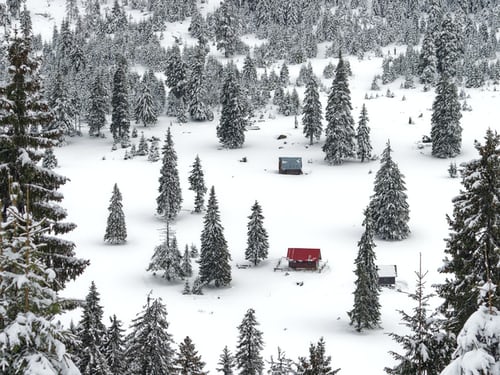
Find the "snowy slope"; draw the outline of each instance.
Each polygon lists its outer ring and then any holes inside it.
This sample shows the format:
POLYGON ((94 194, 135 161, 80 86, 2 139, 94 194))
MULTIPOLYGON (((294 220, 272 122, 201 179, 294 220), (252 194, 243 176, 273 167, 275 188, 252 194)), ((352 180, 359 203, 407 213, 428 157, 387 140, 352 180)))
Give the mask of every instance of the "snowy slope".
MULTIPOLYGON (((373 76, 381 72, 381 59, 369 56, 362 61, 349 57, 354 76, 350 79, 354 117, 357 121, 363 101, 367 106, 374 153, 380 154, 389 138, 394 151, 393 156, 405 178, 410 207, 410 238, 399 242, 375 241, 378 264, 397 264, 398 280, 404 293, 385 288, 381 294, 382 329, 358 333, 350 327, 346 312, 352 308, 354 284, 353 264, 362 230, 362 213, 372 193, 374 176, 379 166, 378 160, 367 163, 347 162, 340 166, 328 166, 323 160, 322 141, 310 147, 300 128, 295 130, 293 117, 278 117, 255 123, 260 129, 247 131, 244 148, 233 150, 220 149, 215 131, 218 115, 212 123, 189 123, 179 126, 173 118, 161 117, 157 126, 142 129, 147 137, 154 135, 163 139, 170 123, 177 156, 184 200, 182 211, 174 224, 179 246, 194 243, 199 247, 203 216, 191 213, 195 197, 188 189, 187 177, 195 156, 199 154, 208 186, 214 185, 221 212, 221 219, 232 256, 233 280, 229 288, 207 288, 203 296, 182 295, 183 282, 169 283, 145 272, 155 246, 159 244, 163 223, 155 214, 160 162, 150 163, 145 156, 123 161, 124 150, 111 151, 112 139, 71 138, 66 146, 55 151, 60 165, 57 171, 71 179, 62 190, 65 196, 63 205, 78 228, 67 237, 76 242, 78 256, 89 259, 91 264, 83 275, 65 289, 64 296, 84 298, 92 280, 97 284, 106 317, 114 313, 128 325, 144 304, 149 291, 166 302, 171 333, 177 343, 189 334, 207 365, 206 369, 214 373, 219 355, 226 344, 234 352, 237 336, 236 328, 248 308, 254 308, 265 340, 264 358, 269 360, 279 346, 293 359, 308 353, 309 344, 324 336, 333 367, 342 369, 341 374, 383 374, 383 368, 393 363, 387 351, 400 349, 385 333, 403 331, 396 308, 408 311, 414 306, 404 291, 413 291, 419 251, 423 260, 423 268, 429 270, 427 288, 442 277, 437 271, 443 258, 444 240, 448 230, 445 215, 452 212, 451 198, 460 190, 460 180, 448 178, 447 169, 450 161, 431 158, 429 148, 419 149, 417 143, 423 134, 429 134, 433 92, 399 89, 400 80, 389 86, 395 94, 394 98, 383 97, 388 86, 383 86, 378 99, 364 100, 373 76), (256 268, 238 269, 236 265, 244 262, 247 217, 255 199, 261 204, 270 241, 269 259, 256 268), (285 255, 288 247, 319 247, 329 267, 322 273, 296 272, 286 273, 272 271, 278 259, 285 255), (127 244, 122 246, 104 245, 103 240, 110 196, 115 181, 121 189, 129 236, 127 244), (278 156, 302 156, 306 174, 300 176, 284 176, 277 173, 278 156), (283 140, 275 139, 281 134, 288 136, 283 140), (416 124, 407 124, 410 115, 416 124), (245 156, 249 162, 239 162, 245 156)), ((499 93, 492 88, 467 91, 473 111, 463 113, 463 150, 456 163, 478 157, 473 145, 474 139, 482 140, 488 127, 497 128, 495 120, 500 116, 499 93)), ((64 1, 28 0, 28 7, 35 13, 49 13, 51 17, 39 16, 33 18, 35 32, 50 38, 54 21, 58 25, 63 16, 64 1)), ((319 58, 312 61, 315 73, 319 75, 330 60, 319 58)), ((80 310, 61 317, 64 322, 80 320, 80 310)), ((171 32, 185 33, 189 22, 185 22, 177 28, 173 25, 171 32)), ((296 78, 300 66, 290 66, 292 82, 296 78)), ((326 104, 326 93, 322 93, 323 110, 326 104)), ((331 80, 323 80, 325 87, 331 86, 331 80)))

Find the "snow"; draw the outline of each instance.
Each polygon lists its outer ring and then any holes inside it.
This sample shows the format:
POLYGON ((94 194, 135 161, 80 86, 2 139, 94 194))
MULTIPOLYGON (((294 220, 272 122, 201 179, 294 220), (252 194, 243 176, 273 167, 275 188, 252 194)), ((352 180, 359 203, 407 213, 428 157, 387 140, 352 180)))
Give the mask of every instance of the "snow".
MULTIPOLYGON (((345 161, 341 166, 327 166, 321 148, 325 137, 310 147, 301 127, 294 129, 294 118, 277 115, 271 120, 267 113, 256 131, 247 132, 244 147, 232 150, 221 149, 216 136, 217 114, 213 122, 179 124, 173 119, 161 115, 157 126, 142 128, 147 139, 154 135, 163 140, 170 122, 177 157, 183 200, 182 210, 173 225, 180 249, 186 244, 199 244, 204 215, 194 213, 194 193, 189 190, 188 175, 196 153, 200 156, 207 186, 215 185, 224 232, 232 257, 232 282, 228 288, 204 288, 204 295, 182 295, 184 281, 170 282, 145 272, 155 247, 161 243, 164 224, 155 214, 161 161, 150 163, 145 156, 123 161, 124 149, 111 151, 112 138, 108 131, 107 138, 74 137, 67 140, 68 145, 54 150, 60 165, 56 171, 70 180, 60 189, 65 197, 61 205, 68 211, 68 220, 79 226, 63 238, 76 242, 76 255, 92 262, 83 275, 69 284, 62 294, 66 297, 84 299, 91 281, 95 281, 104 307, 104 321, 114 313, 127 327, 141 309, 149 291, 166 302, 170 332, 178 344, 187 335, 191 337, 208 370, 214 374, 218 358, 226 344, 234 354, 238 336, 237 328, 247 310, 253 308, 263 334, 265 361, 276 354, 278 345, 293 359, 307 355, 309 345, 324 337, 333 368, 341 368, 341 374, 384 374, 383 368, 394 363, 388 352, 402 350, 386 333, 404 333, 397 309, 411 310, 407 294, 384 288, 380 295, 382 328, 358 333, 349 324, 347 313, 353 307, 354 261, 362 231, 363 210, 373 192, 373 181, 380 162, 345 161), (264 212, 264 225, 269 235, 269 259, 254 267, 239 269, 235 265, 244 263, 248 214, 256 199, 264 212), (323 259, 330 265, 324 272, 274 272, 273 268, 290 247, 321 247, 323 259), (106 225, 109 191, 116 182, 120 186, 128 232, 127 245, 109 247, 102 240, 106 225), (308 161, 304 176, 278 175, 278 157, 294 154, 308 161), (276 140, 278 134, 286 134, 288 139, 276 140), (246 164, 238 161, 247 157, 246 164)), ((410 212, 410 237, 402 241, 376 241, 377 264, 397 264, 399 285, 408 285, 406 292, 414 292, 414 275, 421 252, 424 271, 428 270, 428 286, 443 279, 436 269, 441 268, 448 228, 445 215, 452 212, 452 199, 461 190, 460 179, 448 178, 447 168, 452 160, 458 164, 478 157, 473 141, 482 141, 488 127, 495 129, 500 115, 500 92, 491 87, 467 90, 473 111, 463 113, 462 153, 454 159, 435 159, 430 154, 430 148, 418 149, 417 144, 424 134, 429 134, 433 91, 424 93, 420 86, 412 90, 400 90, 401 79, 382 88, 377 99, 363 100, 369 89, 374 75, 381 73, 382 59, 369 54, 364 61, 348 56, 354 75, 349 82, 356 126, 362 104, 366 103, 374 155, 379 155, 389 138, 393 149, 392 157, 405 176, 410 212), (394 99, 383 96, 388 87, 395 95, 394 99), (410 116, 415 124, 407 124, 410 116)), ((64 0, 28 0, 27 5, 33 14, 34 31, 50 40, 54 23, 59 26, 64 16, 64 0)), ((182 35, 184 40, 191 40, 186 34, 188 20, 168 28, 163 41, 171 44, 173 35, 182 35)), ((337 59, 318 58, 312 61, 314 73, 320 77, 324 67, 331 61, 336 65, 337 59)), ((60 317, 64 325, 81 320, 80 309, 60 317)), ((296 80, 300 65, 289 65, 291 81, 296 80)), ((326 92, 320 92, 322 107, 326 107, 326 92)), ((213 10, 215 1, 210 1, 203 12, 213 10)), ((329 89, 332 80, 322 80, 322 84, 329 89)), ((282 65, 280 61, 273 64, 277 73, 282 65)), ((298 91, 303 100, 303 86, 298 91)), ((240 65, 245 57, 238 55, 240 65)), ((431 306, 440 302, 432 299, 431 306)))

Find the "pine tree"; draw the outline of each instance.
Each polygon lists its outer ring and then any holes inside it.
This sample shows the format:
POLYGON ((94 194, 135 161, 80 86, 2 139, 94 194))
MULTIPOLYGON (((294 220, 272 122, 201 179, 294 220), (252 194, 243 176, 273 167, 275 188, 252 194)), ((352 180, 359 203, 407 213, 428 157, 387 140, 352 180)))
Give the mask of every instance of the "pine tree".
POLYGON ((225 70, 225 78, 221 96, 221 102, 222 104, 220 120, 217 129, 217 136, 224 147, 232 149, 242 147, 245 140, 245 134, 247 122, 246 113, 243 102, 243 98, 238 81, 237 74, 237 68, 232 64, 228 64, 225 70))
POLYGON ((78 326, 78 334, 80 341, 78 352, 78 367, 83 375, 90 375, 94 374, 103 375, 112 375, 103 352, 103 339, 106 333, 106 328, 102 322, 103 312, 103 308, 100 304, 100 297, 94 282, 92 281, 89 291, 86 297, 81 319, 78 326))
POLYGON ((175 219, 181 208, 182 200, 182 194, 177 166, 177 154, 176 154, 170 128, 168 128, 165 143, 162 149, 163 158, 159 181, 159 195, 157 198, 157 213, 166 217, 167 220, 171 220, 175 219))
POLYGON ((364 213, 365 217, 363 223, 365 230, 358 244, 358 254, 355 263, 356 267, 355 274, 357 278, 355 282, 356 288, 354 292, 354 304, 353 308, 348 314, 350 318, 350 323, 359 333, 364 329, 373 329, 380 326, 380 311, 381 307, 379 301, 380 288, 379 290, 377 268, 375 264, 376 257, 374 252, 375 244, 373 240, 373 226, 370 209, 368 207, 364 213))
POLYGON ((201 162, 199 156, 197 155, 193 164, 192 169, 188 178, 190 186, 190 190, 193 190, 195 193, 194 212, 198 213, 202 211, 204 206, 204 197, 207 190, 204 179, 204 174, 201 166, 201 162))
POLYGON ((299 357, 299 361, 297 367, 298 373, 305 375, 334 375, 338 373, 341 369, 332 370, 331 365, 331 356, 325 356, 325 342, 322 336, 316 345, 311 343, 309 350, 309 358, 299 357))
POLYGON ((500 269, 498 265, 500 261, 500 201, 497 194, 500 189, 500 136, 489 128, 486 133, 484 146, 476 141, 475 146, 479 153, 480 157, 467 163, 464 167, 462 173, 462 182, 463 188, 453 200, 453 217, 446 217, 451 230, 446 242, 444 265, 438 270, 447 276, 445 282, 437 286, 438 295, 445 300, 438 310, 446 317, 445 328, 450 331, 457 334, 470 316, 476 312, 481 305, 491 298, 492 306, 499 306, 500 300, 500 288, 496 288, 492 293, 486 296, 481 294, 481 287, 490 280, 495 285, 500 285, 500 269))
POLYGON ((433 111, 431 119, 432 126, 431 130, 432 150, 432 155, 441 158, 455 157, 460 153, 462 137, 461 139, 462 128, 460 125, 460 119, 462 116, 460 112, 461 107, 458 99, 458 95, 456 85, 448 79, 446 75, 441 75, 436 90, 436 97, 433 104, 433 111))
POLYGON ((175 352, 172 347, 173 341, 172 336, 168 331, 169 324, 166 319, 167 315, 166 307, 160 298, 151 300, 153 299, 148 295, 146 304, 143 309, 133 320, 130 328, 131 332, 126 338, 127 346, 126 356, 128 363, 128 374, 134 375, 153 374, 168 374, 175 373, 175 368, 174 364, 175 356, 175 352))
POLYGON ((186 97, 187 83, 187 77, 188 67, 186 63, 182 58, 178 45, 175 45, 168 50, 168 58, 166 62, 165 74, 166 78, 165 84, 171 89, 169 94, 173 95, 176 100, 175 108, 170 109, 172 113, 181 113, 182 108, 178 108, 186 97))
POLYGON ((141 135, 139 139, 139 142, 136 153, 134 154, 138 155, 143 156, 148 154, 148 146, 147 142, 145 138, 144 132, 141 132, 141 135))
POLYGON ((392 150, 388 141, 382 155, 380 168, 375 176, 374 193, 371 198, 370 205, 373 221, 374 231, 377 236, 385 240, 401 240, 407 237, 410 232, 408 225, 409 217, 409 207, 407 201, 406 189, 404 179, 404 175, 402 175, 397 164, 393 160, 391 154, 392 150))
POLYGON ((247 225, 248 230, 247 235, 247 247, 245 253, 245 259, 251 262, 256 266, 260 261, 266 259, 268 255, 269 244, 268 241, 268 235, 266 230, 263 226, 263 218, 261 206, 256 200, 251 209, 251 215, 248 217, 249 221, 247 225))
POLYGON ((326 139, 322 149, 325 153, 325 160, 330 164, 341 164, 345 158, 352 158, 356 156, 355 143, 356 134, 354 128, 354 120, 351 114, 352 108, 348 83, 347 71, 341 54, 339 54, 339 60, 328 99, 325 117, 328 123, 326 130, 326 139))
POLYGON ((449 79, 451 79, 456 76, 458 63, 461 56, 460 45, 460 31, 455 19, 453 18, 451 14, 447 14, 443 19, 437 36, 435 41, 437 62, 437 70, 439 74, 449 79))
POLYGON ((215 24, 215 37, 218 50, 223 50, 226 58, 234 55, 240 42, 239 37, 239 28, 240 30, 239 20, 236 16, 236 11, 235 6, 231 0, 225 0, 221 2, 219 9, 216 11, 215 24))
POLYGON ((421 50, 419 61, 420 82, 427 86, 432 85, 435 83, 437 76, 437 61, 434 41, 431 33, 427 32, 424 37, 421 50))
POLYGON ((11 181, 18 184, 21 191, 18 197, 17 207, 22 214, 26 202, 27 192, 30 188, 30 213, 35 221, 42 221, 44 228, 49 228, 34 239, 35 244, 44 243, 45 245, 41 251, 41 257, 46 266, 55 272, 54 289, 59 290, 65 287, 66 282, 79 276, 88 265, 88 261, 76 258, 74 253, 75 243, 55 236, 67 233, 75 228, 75 224, 64 222, 67 213, 59 204, 64 197, 57 189, 66 183, 67 178, 37 164, 43 156, 43 150, 56 146, 60 139, 61 134, 56 131, 46 131, 51 119, 50 111, 46 102, 41 99, 41 87, 38 73, 39 61, 31 57, 31 42, 14 33, 8 48, 9 76, 0 87, 0 131, 3 135, 0 139, 0 163, 2 167, 0 171, 0 196, 4 213, 11 203, 9 187, 11 181), (38 128, 38 133, 30 133, 31 128, 38 128))
POLYGON ((319 140, 322 132, 322 114, 321 103, 319 99, 318 85, 316 79, 312 73, 307 82, 302 111, 303 115, 302 120, 303 127, 303 132, 307 139, 309 137, 309 144, 313 145, 313 139, 319 140))
POLYGON ((457 338, 457 347, 452 361, 441 373, 441 375, 482 374, 489 375, 494 375, 500 373, 500 329, 500 313, 496 307, 483 305, 468 318, 457 338))
POLYGON ((103 74, 97 73, 91 87, 91 94, 89 98, 89 102, 87 114, 87 121, 89 128, 89 135, 97 137, 101 135, 101 130, 106 126, 106 114, 108 110, 107 95, 103 82, 103 74))
POLYGON ((135 114, 137 121, 142 123, 144 127, 152 125, 156 123, 158 119, 158 109, 156 100, 154 99, 148 86, 143 84, 138 96, 137 95, 135 106, 135 114))
POLYGON ((186 245, 184 253, 181 260, 181 268, 183 276, 187 278, 191 277, 193 273, 191 262, 191 258, 189 253, 188 246, 186 245))
POLYGON ((113 375, 120 375, 126 373, 126 363, 125 350, 126 346, 124 334, 125 331, 122 327, 122 322, 114 314, 110 319, 110 325, 107 329, 103 344, 103 352, 110 370, 113 375))
POLYGON ((235 359, 231 352, 228 348, 229 347, 225 346, 219 358, 217 371, 223 373, 223 375, 233 375, 234 373, 234 368, 236 364, 235 359))
POLYGON ((46 149, 45 149, 42 161, 42 167, 45 168, 50 169, 54 169, 58 164, 57 160, 55 156, 52 148, 48 148, 46 149))
POLYGON ((286 357, 284 350, 283 352, 279 346, 277 349, 277 356, 275 360, 272 355, 268 362, 269 366, 268 375, 289 375, 296 374, 293 368, 294 364, 292 360, 286 357))
POLYGON ((257 375, 262 373, 264 367, 264 363, 261 354, 264 344, 262 337, 262 332, 258 330, 257 326, 259 325, 255 317, 255 310, 251 308, 247 310, 241 323, 238 327, 239 334, 238 338, 237 349, 235 356, 236 361, 236 365, 242 375, 257 375))
POLYGON ((17 208, 17 196, 19 192, 19 185, 15 183, 10 186, 11 191, 17 194, 9 196, 15 204, 9 207, 0 221, 0 333, 0 370, 6 374, 33 374, 42 372, 47 375, 72 374, 80 374, 64 344, 75 339, 54 319, 57 313, 64 310, 63 304, 53 287, 54 270, 46 266, 42 251, 44 244, 40 242, 37 243, 33 240, 47 230, 43 224, 33 218, 29 210, 23 207, 22 214, 17 208))
POLYGON ((199 38, 198 43, 194 50, 194 54, 191 58, 189 79, 187 85, 187 94, 189 98, 189 108, 188 110, 191 118, 196 121, 213 120, 213 114, 207 103, 208 99, 206 83, 205 59, 209 49, 204 38, 199 38))
POLYGON ((398 310, 401 315, 402 324, 410 330, 409 334, 402 335, 394 333, 389 334, 396 342, 400 344, 405 352, 402 354, 392 351, 389 352, 398 363, 393 367, 383 369, 389 374, 399 375, 428 374, 439 374, 444 366, 451 353, 451 341, 450 336, 439 330, 437 323, 437 318, 436 313, 428 314, 429 310, 429 299, 434 296, 431 293, 426 295, 424 290, 425 286, 424 278, 428 274, 421 271, 421 259, 420 264, 419 271, 415 273, 417 277, 416 292, 408 295, 417 304, 413 309, 413 315, 410 315, 403 310, 398 310))
POLYGON ((175 365, 177 369, 177 373, 181 375, 205 375, 209 373, 202 370, 206 364, 201 360, 201 357, 196 350, 194 344, 188 335, 186 336, 179 346, 179 349, 177 357, 175 361, 175 365))
POLYGON ((206 213, 204 219, 204 227, 201 236, 201 243, 199 265, 199 276, 202 283, 207 284, 213 281, 216 287, 229 285, 231 281, 231 267, 229 262, 231 258, 224 235, 222 226, 220 222, 220 215, 214 187, 211 187, 206 213))
POLYGON ((159 160, 160 159, 159 144, 159 143, 158 139, 154 138, 152 141, 151 146, 149 149, 148 157, 148 161, 153 162, 155 162, 159 160))
POLYGON ((363 104, 360 115, 358 125, 356 137, 357 145, 357 157, 363 162, 370 159, 372 155, 372 146, 370 140, 370 129, 367 124, 369 119, 367 113, 366 106, 367 105, 363 104))
POLYGON ((125 220, 125 216, 123 212, 122 203, 122 196, 116 183, 115 183, 113 188, 113 192, 108 209, 109 211, 109 215, 107 221, 106 233, 103 240, 111 244, 122 244, 126 242, 127 233, 125 220))
POLYGON ((170 231, 169 222, 167 219, 166 224, 166 229, 164 234, 165 238, 161 244, 155 247, 153 255, 147 269, 145 270, 153 272, 155 276, 157 272, 161 272, 161 277, 165 278, 168 281, 172 281, 182 279, 184 275, 181 265, 181 256, 177 244, 176 236, 171 236, 170 231))
POLYGON ((110 128, 113 138, 116 142, 120 142, 129 138, 130 118, 129 98, 128 89, 126 67, 126 62, 120 62, 117 67, 113 77, 113 85, 111 105, 112 105, 112 116, 110 128))

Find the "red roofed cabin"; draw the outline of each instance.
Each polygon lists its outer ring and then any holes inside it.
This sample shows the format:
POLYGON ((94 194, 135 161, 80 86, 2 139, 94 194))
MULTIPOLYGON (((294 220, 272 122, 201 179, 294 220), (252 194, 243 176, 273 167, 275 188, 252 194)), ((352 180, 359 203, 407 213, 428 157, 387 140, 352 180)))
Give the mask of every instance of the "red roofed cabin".
POLYGON ((288 257, 289 267, 293 269, 308 269, 317 270, 321 259, 321 253, 320 249, 306 248, 288 248, 287 259, 288 257))

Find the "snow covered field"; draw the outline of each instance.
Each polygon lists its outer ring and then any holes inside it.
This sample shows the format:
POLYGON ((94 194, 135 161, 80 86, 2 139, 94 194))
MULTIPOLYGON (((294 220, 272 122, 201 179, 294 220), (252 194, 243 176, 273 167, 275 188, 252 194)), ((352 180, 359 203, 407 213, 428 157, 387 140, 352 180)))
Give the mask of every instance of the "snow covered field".
MULTIPOLYGON (((349 161, 340 166, 327 166, 321 148, 324 138, 310 147, 300 127, 295 130, 293 117, 277 116, 271 120, 266 112, 263 120, 255 123, 259 129, 247 131, 244 148, 233 150, 221 149, 216 136, 217 114, 213 122, 178 124, 174 119, 162 116, 155 127, 138 128, 146 137, 157 136, 163 141, 170 123, 177 156, 184 202, 174 227, 180 249, 186 244, 199 246, 203 215, 193 214, 194 196, 188 188, 188 174, 196 155, 200 156, 207 185, 215 187, 226 237, 232 257, 232 284, 226 288, 205 288, 202 296, 182 295, 183 282, 170 283, 145 271, 156 245, 160 243, 164 223, 155 215, 160 162, 150 163, 145 156, 124 161, 124 148, 111 152, 112 138, 107 132, 107 139, 91 139, 86 135, 67 139, 67 145, 55 150, 60 166, 56 171, 71 179, 61 190, 65 197, 62 205, 69 211, 68 219, 79 226, 67 237, 76 243, 78 256, 92 261, 85 273, 63 291, 64 296, 84 299, 92 280, 97 284, 106 318, 115 313, 127 326, 145 303, 149 291, 166 303, 171 332, 177 344, 189 334, 206 364, 206 369, 214 374, 219 355, 226 344, 234 353, 238 333, 236 328, 248 308, 254 308, 265 340, 264 359, 276 354, 279 345, 291 359, 307 354, 310 343, 324 337, 328 354, 332 355, 332 368, 342 368, 341 374, 384 374, 383 368, 394 363, 387 351, 401 349, 386 334, 390 332, 403 333, 397 309, 412 310, 413 302, 404 292, 413 292, 420 253, 424 270, 428 270, 426 292, 443 277, 436 271, 442 264, 444 241, 448 231, 445 215, 452 212, 451 200, 460 190, 460 179, 450 179, 447 171, 450 161, 430 157, 430 148, 417 148, 423 134, 429 134, 433 91, 424 93, 420 86, 412 90, 400 89, 400 80, 375 92, 368 91, 374 75, 381 73, 382 59, 369 55, 362 61, 348 56, 353 73, 350 82, 353 116, 357 121, 362 104, 366 104, 374 154, 380 154, 389 138, 394 151, 393 156, 405 178, 410 209, 410 238, 398 242, 376 241, 377 264, 397 264, 399 290, 383 289, 380 298, 382 309, 382 329, 357 333, 349 324, 347 313, 352 308, 354 285, 354 260, 362 230, 363 210, 368 203, 379 162, 349 161), (256 267, 240 269, 235 266, 244 262, 248 216, 255 199, 261 204, 270 244, 269 259, 256 267), (319 247, 328 266, 322 273, 273 271, 278 259, 286 255, 287 247, 319 247), (122 192, 128 232, 127 244, 119 246, 106 245, 103 241, 109 200, 115 182, 122 192), (300 176, 278 175, 278 156, 299 156, 303 158, 305 174, 300 176), (396 94, 394 98, 384 97, 388 87, 396 94), (366 92, 380 98, 364 100, 366 92), (277 140, 279 134, 287 135, 285 139, 277 140), (415 124, 407 123, 410 116, 415 124)), ((500 117, 499 94, 492 86, 481 89, 467 89, 473 111, 462 113, 463 143, 461 155, 453 160, 457 164, 478 157, 472 143, 476 139, 482 141, 488 127, 499 129, 496 120, 500 117)), ((51 1, 48 9, 44 1, 28 0, 28 10, 51 13, 52 21, 39 15, 33 18, 34 32, 50 38, 53 22, 59 25, 64 10, 63 1, 51 1)), ((320 77, 324 66, 335 59, 316 58, 312 62, 315 74, 320 77)), ((76 310, 60 318, 66 323, 80 320, 80 311, 76 310)), ((300 66, 289 66, 292 83, 297 76, 300 66)), ((321 96, 324 111, 326 103, 326 91, 321 96)), ((332 80, 323 80, 328 89, 332 80)))

